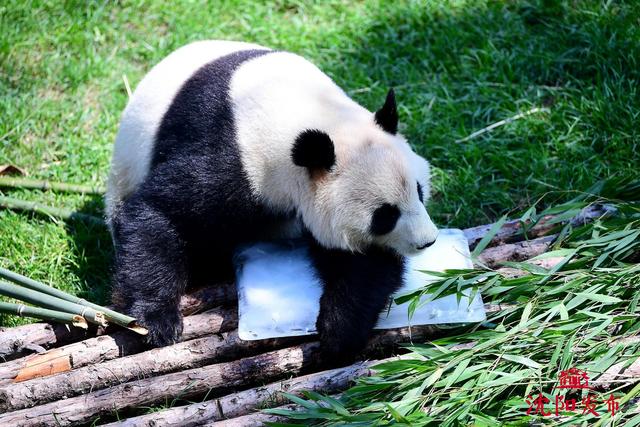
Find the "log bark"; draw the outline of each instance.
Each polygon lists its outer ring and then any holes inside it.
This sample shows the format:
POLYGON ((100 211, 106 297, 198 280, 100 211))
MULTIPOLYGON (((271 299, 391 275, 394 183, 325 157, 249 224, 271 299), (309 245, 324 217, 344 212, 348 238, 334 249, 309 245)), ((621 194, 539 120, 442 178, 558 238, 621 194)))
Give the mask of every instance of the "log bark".
MULTIPOLYGON (((207 392, 216 394, 234 387, 250 385, 257 382, 264 383, 283 375, 294 376, 311 369, 316 369, 322 366, 318 342, 312 342, 226 363, 221 363, 144 379, 136 380, 86 394, 22 409, 0 415, 0 425, 41 426, 53 424, 60 425, 73 425, 89 422, 92 418, 112 412, 151 404, 178 396, 184 399, 203 394, 207 392)), ((433 332, 433 327, 413 327, 410 334, 407 328, 383 331, 370 342, 363 355, 379 353, 379 346, 389 342, 395 345, 400 341, 423 340, 433 332)), ((46 383, 51 391, 55 383, 51 381, 66 374, 51 377, 46 383)), ((5 408, 11 408, 10 402, 2 398, 5 408)), ((85 391, 96 390, 87 387, 83 386, 85 391)), ((18 385, 26 385, 35 381, 29 381, 18 385)), ((125 359, 119 359, 111 362, 120 362, 125 359)), ((0 391, 4 397, 6 389, 0 391)), ((99 378, 92 374, 91 379, 99 378)), ((263 341, 252 341, 257 344, 263 341)), ((25 402, 22 398, 17 402, 25 402)))
MULTIPOLYGON (((145 345, 141 337, 126 330, 119 330, 111 335, 99 336, 34 355, 0 364, 0 386, 63 372, 121 357, 137 353, 145 349, 145 345)), ((184 318, 184 329, 181 341, 185 341, 217 333, 230 331, 237 328, 237 313, 235 309, 218 309, 184 318)))
POLYGON ((222 283, 197 289, 183 296, 180 303, 180 311, 186 316, 195 313, 201 312, 217 306, 225 305, 233 303, 237 300, 237 292, 235 283, 222 283))
MULTIPOLYGON (((199 403, 177 407, 108 424, 102 427, 109 427, 170 426, 190 427, 250 414, 258 408, 267 408, 284 404, 288 402, 278 393, 283 392, 299 395, 303 390, 332 394, 344 390, 357 378, 372 375, 371 366, 388 360, 360 362, 343 368, 329 370, 281 381, 235 393, 215 399, 199 403)), ((387 360, 398 359, 394 357, 387 360)))
POLYGON ((89 333, 83 329, 64 324, 34 323, 11 328, 0 328, 0 359, 5 360, 11 360, 35 352, 44 352, 47 347, 54 345, 62 345, 88 337, 89 333))
POLYGON ((485 249, 477 258, 483 264, 491 268, 496 267, 501 263, 507 261, 523 261, 541 254, 547 251, 555 239, 556 235, 549 235, 531 240, 498 246, 485 249))
MULTIPOLYGON (((281 423, 292 422, 288 418, 278 415, 269 414, 261 412, 256 412, 251 414, 216 422, 202 424, 202 427, 238 427, 257 426, 261 426, 268 422, 281 423)), ((298 408, 295 404, 290 404, 277 407, 280 409, 294 410, 298 408)))
POLYGON ((159 377, 143 379, 56 402, 8 413, 0 414, 0 425, 23 426, 75 425, 87 423, 97 416, 112 413, 115 409, 120 410, 148 405, 179 396, 186 399, 209 392, 216 393, 252 383, 273 380, 284 375, 296 375, 308 369, 319 365, 318 351, 319 343, 308 343, 231 362, 206 366, 170 374, 159 377))
POLYGON ((26 408, 127 382, 135 379, 156 376, 185 369, 189 369, 217 362, 230 360, 279 348, 302 340, 298 338, 288 338, 254 341, 241 341, 235 332, 213 335, 180 343, 167 347, 157 348, 133 355, 116 359, 117 355, 117 347, 111 360, 62 373, 51 377, 36 378, 22 382, 9 384, 0 389, 0 411, 11 411, 26 408))
MULTIPOLYGON (((516 220, 506 221, 490 242, 488 246, 495 246, 524 240, 525 238, 531 239, 547 235, 560 224, 551 222, 557 215, 546 215, 537 224, 527 231, 526 236, 523 233, 522 221, 516 220)), ((605 216, 612 215, 614 212, 610 206, 598 204, 594 204, 585 208, 569 222, 575 225, 582 225, 593 221, 598 218, 605 216)), ((494 224, 487 224, 465 229, 463 231, 469 243, 470 249, 473 249, 486 234, 487 234, 494 224)), ((528 226, 532 221, 524 221, 528 226)))

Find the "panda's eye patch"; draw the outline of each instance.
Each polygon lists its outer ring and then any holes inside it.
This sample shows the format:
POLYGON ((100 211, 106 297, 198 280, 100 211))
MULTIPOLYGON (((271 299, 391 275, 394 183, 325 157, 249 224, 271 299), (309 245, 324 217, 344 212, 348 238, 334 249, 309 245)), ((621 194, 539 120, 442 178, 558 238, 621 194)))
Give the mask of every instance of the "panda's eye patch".
POLYGON ((422 187, 418 181, 417 185, 417 189, 418 195, 420 202, 424 202, 424 196, 422 187))
POLYGON ((397 206, 389 204, 383 204, 374 211, 370 227, 370 232, 374 235, 383 235, 393 231, 400 216, 400 211, 397 206))

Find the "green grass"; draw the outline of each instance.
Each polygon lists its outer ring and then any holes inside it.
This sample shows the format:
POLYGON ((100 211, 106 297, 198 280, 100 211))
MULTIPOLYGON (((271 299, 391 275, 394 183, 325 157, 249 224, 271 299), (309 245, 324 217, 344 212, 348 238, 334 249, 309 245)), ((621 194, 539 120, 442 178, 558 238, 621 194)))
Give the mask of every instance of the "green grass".
MULTIPOLYGON (((400 104, 401 130, 434 165, 434 197, 429 207, 439 225, 465 226, 488 222, 506 213, 523 209, 548 190, 584 190, 599 179, 613 175, 636 175, 639 159, 640 3, 633 1, 513 1, 461 0, 413 2, 368 1, 278 2, 233 1, 215 2, 71 2, 4 1, 0 7, 0 164, 12 163, 26 169, 31 177, 76 183, 104 184, 118 118, 127 101, 123 75, 134 86, 151 66, 177 47, 194 40, 218 38, 244 40, 301 53, 321 67, 355 98, 370 109, 378 108, 389 86, 396 88, 400 104), (455 142, 479 129, 535 107, 547 107, 549 112, 530 115, 464 143, 455 142)), ((0 210, 0 265, 103 303, 108 297, 108 270, 112 251, 108 234, 102 229, 0 210)), ((99 198, 46 193, 2 190, 4 194, 99 215, 102 205, 99 198)), ((16 321, 3 318, 5 325, 16 321)))

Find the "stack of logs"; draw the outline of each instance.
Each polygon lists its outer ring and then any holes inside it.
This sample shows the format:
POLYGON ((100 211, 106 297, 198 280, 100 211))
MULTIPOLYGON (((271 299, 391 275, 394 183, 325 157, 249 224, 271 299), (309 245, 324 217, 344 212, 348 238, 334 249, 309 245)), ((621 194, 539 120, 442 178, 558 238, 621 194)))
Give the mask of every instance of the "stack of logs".
MULTIPOLYGON (((339 393, 358 377, 370 375, 370 367, 381 360, 371 360, 338 369, 319 371, 323 366, 314 337, 303 337, 242 342, 237 335, 236 291, 233 284, 200 289, 184 297, 180 305, 184 316, 184 333, 181 342, 166 348, 146 349, 140 337, 125 330, 88 332, 58 324, 38 323, 0 330, 0 425, 25 426, 96 424, 124 418, 145 407, 160 405, 169 408, 109 424, 130 426, 151 425, 204 425, 239 426, 260 424, 264 421, 276 421, 278 417, 261 413, 259 409, 270 407, 288 407, 278 392, 300 393, 303 389, 326 393, 339 393)), ((551 233, 557 225, 549 217, 545 217, 523 235, 521 221, 506 222, 479 257, 481 264, 492 268, 504 261, 523 261, 546 251, 555 238, 551 233)), ((424 340, 444 332, 434 325, 382 331, 375 334, 361 357, 365 360, 391 354, 399 343, 424 340)), ((472 249, 491 228, 490 224, 463 230, 472 249)), ((574 221, 589 221, 606 213, 602 207, 594 206, 583 211, 574 221)), ((491 305, 486 305, 488 311, 501 310, 491 305)))

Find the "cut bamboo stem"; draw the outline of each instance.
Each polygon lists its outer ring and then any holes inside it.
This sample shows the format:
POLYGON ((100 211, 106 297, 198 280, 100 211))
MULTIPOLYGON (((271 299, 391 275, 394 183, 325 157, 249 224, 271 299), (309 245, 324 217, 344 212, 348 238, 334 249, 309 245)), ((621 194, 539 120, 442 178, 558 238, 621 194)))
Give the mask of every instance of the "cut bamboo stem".
POLYGON ((0 301, 0 313, 17 315, 23 317, 31 317, 45 320, 54 321, 71 324, 73 326, 87 329, 88 327, 86 320, 81 316, 59 311, 29 306, 22 304, 9 303, 0 301))
MULTIPOLYGON (((111 335, 99 336, 53 349, 41 354, 34 355, 0 364, 0 386, 68 371, 137 353, 145 349, 145 345, 139 336, 120 330, 111 335), (62 359, 68 363, 58 363, 62 359), (54 369, 49 365, 55 365, 54 369)), ((237 328, 237 315, 235 309, 218 309, 185 318, 182 340, 185 341, 213 334, 232 331, 237 328)))
POLYGON ((17 199, 4 196, 0 196, 0 208, 37 213, 51 217, 66 220, 78 220, 89 224, 103 226, 104 222, 101 218, 91 215, 73 211, 68 209, 48 206, 40 203, 17 199))
POLYGON ((146 335, 148 331, 140 326, 136 324, 136 319, 132 317, 122 314, 108 308, 97 305, 86 300, 66 293, 60 290, 6 269, 0 266, 0 276, 6 279, 32 290, 53 296, 60 299, 65 300, 83 306, 92 308, 96 311, 102 313, 108 321, 130 329, 142 335, 146 335))
POLYGON ((39 180, 27 178, 7 177, 0 177, 0 187, 5 187, 27 189, 49 190, 94 195, 100 195, 104 193, 104 189, 97 186, 92 186, 46 181, 48 180, 39 180))
POLYGON ((107 322, 102 313, 97 311, 90 307, 84 306, 33 290, 25 288, 6 282, 0 281, 0 295, 4 295, 22 301, 27 302, 48 308, 54 310, 62 311, 81 316, 88 321, 101 326, 106 326, 107 322))
MULTIPOLYGON (((32 352, 39 348, 43 351, 48 348, 52 348, 86 338, 86 334, 80 335, 75 328, 70 329, 61 325, 42 323, 36 323, 4 329, 0 328, 0 360, 7 360, 22 356, 25 353, 32 352)), ((185 315, 196 312, 201 312, 235 301, 235 285, 229 283, 226 290, 220 292, 216 287, 204 288, 194 293, 183 296, 181 303, 182 313, 185 315)), ((184 317, 184 330, 187 331, 187 325, 194 316, 184 317)), ((237 318, 226 316, 224 322, 232 322, 237 325, 237 318)))

